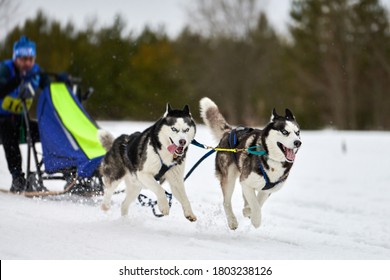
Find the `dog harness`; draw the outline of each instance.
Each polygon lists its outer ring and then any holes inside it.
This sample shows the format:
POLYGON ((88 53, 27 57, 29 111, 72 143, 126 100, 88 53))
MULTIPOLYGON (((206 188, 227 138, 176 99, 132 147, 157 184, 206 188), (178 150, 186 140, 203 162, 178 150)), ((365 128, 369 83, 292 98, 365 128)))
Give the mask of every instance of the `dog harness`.
MULTIPOLYGON (((260 158, 258 158, 258 165, 266 183, 262 190, 268 190, 283 182, 287 179, 288 175, 288 173, 284 174, 277 182, 271 182, 261 162, 260 158)), ((254 130, 252 129, 254 128, 241 127, 237 127, 230 132, 228 140, 230 149, 231 148, 235 148, 237 145, 237 131, 239 131, 245 133, 249 133, 254 130)), ((262 156, 266 155, 264 151, 259 151, 256 155, 262 156)), ((237 158, 235 153, 232 153, 233 158, 236 163, 237 163, 237 158)), ((253 151, 252 154, 254 154, 253 151)))
MULTIPOLYGON (((147 207, 151 207, 153 213, 156 217, 160 218, 164 216, 164 215, 156 212, 155 206, 157 205, 157 201, 149 198, 145 195, 141 194, 138 195, 138 200, 141 206, 147 207)), ((161 156, 158 154, 162 166, 161 167, 159 171, 154 177, 155 181, 160 181, 161 179, 165 174, 168 170, 177 165, 177 163, 176 162, 167 167, 167 165, 163 163, 161 156)), ((172 203, 172 194, 166 191, 165 190, 165 194, 168 200, 169 207, 171 207, 172 203)))
POLYGON ((266 155, 266 151, 259 146, 253 146, 246 148, 242 148, 240 149, 236 148, 237 144, 237 137, 236 132, 244 130, 244 132, 249 132, 253 130, 253 128, 239 127, 234 129, 230 132, 228 142, 229 140, 229 148, 217 147, 213 147, 205 145, 200 143, 194 139, 192 140, 191 144, 204 149, 211 149, 207 153, 202 156, 190 170, 185 177, 184 182, 200 164, 204 160, 208 157, 215 152, 231 152, 234 159, 236 162, 236 153, 240 152, 244 152, 253 155, 262 156, 266 155))
POLYGON ((177 162, 175 162, 172 164, 168 166, 163 162, 161 156, 157 153, 160 159, 161 165, 162 165, 159 171, 154 177, 154 178, 156 181, 160 181, 160 180, 165 174, 168 170, 177 165, 177 162))
POLYGON ((258 159, 258 163, 260 170, 261 171, 263 176, 266 183, 266 185, 261 189, 263 190, 267 190, 271 189, 277 185, 283 182, 287 179, 289 173, 284 174, 277 182, 270 182, 269 178, 262 164, 260 159, 258 159))

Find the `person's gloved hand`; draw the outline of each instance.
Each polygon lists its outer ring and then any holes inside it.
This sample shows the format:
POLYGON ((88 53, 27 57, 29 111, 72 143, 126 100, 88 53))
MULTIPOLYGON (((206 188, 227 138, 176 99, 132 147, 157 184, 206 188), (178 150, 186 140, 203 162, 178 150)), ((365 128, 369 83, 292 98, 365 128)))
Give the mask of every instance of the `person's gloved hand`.
POLYGON ((32 86, 31 82, 24 82, 20 85, 18 97, 20 99, 28 99, 34 97, 35 93, 35 91, 33 87, 32 86))
POLYGON ((38 72, 31 70, 29 70, 21 74, 21 82, 24 83, 31 83, 31 85, 35 88, 37 88, 39 86, 40 76, 38 72))
POLYGON ((21 81, 22 80, 27 81, 31 80, 34 76, 38 74, 37 72, 32 70, 31 68, 30 70, 22 71, 20 74, 21 81))

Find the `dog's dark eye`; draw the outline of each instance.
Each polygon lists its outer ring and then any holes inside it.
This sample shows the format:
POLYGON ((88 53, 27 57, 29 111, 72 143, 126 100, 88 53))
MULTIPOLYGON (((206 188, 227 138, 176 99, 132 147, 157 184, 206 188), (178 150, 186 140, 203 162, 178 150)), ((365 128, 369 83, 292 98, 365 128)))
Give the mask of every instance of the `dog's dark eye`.
POLYGON ((186 133, 189 131, 189 128, 185 129, 184 128, 183 132, 186 133))
POLYGON ((300 135, 300 131, 295 132, 296 135, 299 136, 300 135))
POLYGON ((177 133, 178 131, 179 133, 178 129, 174 128, 176 127, 171 127, 171 129, 172 131, 177 133))
POLYGON ((286 136, 288 136, 290 134, 287 130, 283 129, 282 131, 281 129, 281 133, 286 136))

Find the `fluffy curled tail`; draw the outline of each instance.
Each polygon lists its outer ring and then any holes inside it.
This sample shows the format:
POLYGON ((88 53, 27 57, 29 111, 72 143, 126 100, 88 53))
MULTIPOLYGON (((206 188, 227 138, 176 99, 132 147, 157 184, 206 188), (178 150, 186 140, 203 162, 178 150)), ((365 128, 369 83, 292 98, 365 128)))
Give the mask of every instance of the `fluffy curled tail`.
POLYGON ((100 129, 98 132, 98 136, 99 140, 101 143, 103 147, 106 151, 110 150, 115 139, 113 135, 107 131, 100 129))
POLYGON ((200 100, 200 114, 204 122, 211 130, 213 135, 218 141, 222 138, 223 134, 232 130, 231 126, 227 122, 220 112, 217 105, 210 99, 205 97, 200 100))

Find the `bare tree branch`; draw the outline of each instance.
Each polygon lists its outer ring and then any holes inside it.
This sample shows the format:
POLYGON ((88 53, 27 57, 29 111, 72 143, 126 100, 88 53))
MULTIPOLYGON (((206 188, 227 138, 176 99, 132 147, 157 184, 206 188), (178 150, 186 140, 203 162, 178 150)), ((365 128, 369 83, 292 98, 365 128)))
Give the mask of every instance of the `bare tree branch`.
POLYGON ((256 26, 260 11, 260 5, 258 0, 215 0, 211 1, 205 0, 194 1, 195 6, 189 11, 189 15, 192 20, 191 25, 197 30, 208 36, 226 37, 241 38, 246 37, 250 31, 256 26))

